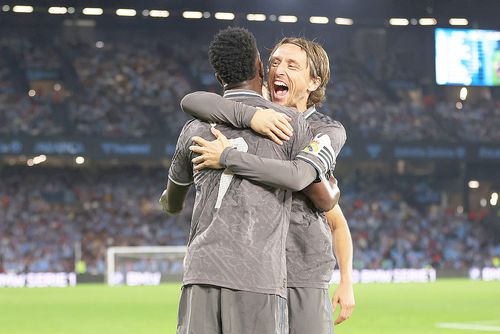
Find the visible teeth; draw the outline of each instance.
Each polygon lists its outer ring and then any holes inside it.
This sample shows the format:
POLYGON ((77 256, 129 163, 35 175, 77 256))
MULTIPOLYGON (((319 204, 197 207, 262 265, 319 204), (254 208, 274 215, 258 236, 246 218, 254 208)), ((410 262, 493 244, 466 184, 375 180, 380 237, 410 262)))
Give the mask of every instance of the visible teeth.
POLYGON ((288 86, 284 83, 279 81, 275 81, 274 84, 274 85, 279 86, 286 87, 288 86))

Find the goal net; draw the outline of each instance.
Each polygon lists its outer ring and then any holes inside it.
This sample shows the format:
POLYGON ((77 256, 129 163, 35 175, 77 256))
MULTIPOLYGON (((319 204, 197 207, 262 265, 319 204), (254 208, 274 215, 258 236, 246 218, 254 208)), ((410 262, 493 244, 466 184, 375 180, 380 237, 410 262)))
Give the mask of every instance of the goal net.
POLYGON ((182 281, 183 263, 186 251, 186 246, 126 246, 124 247, 111 247, 107 249, 106 266, 106 277, 108 285, 157 285, 162 282, 175 281, 182 281))

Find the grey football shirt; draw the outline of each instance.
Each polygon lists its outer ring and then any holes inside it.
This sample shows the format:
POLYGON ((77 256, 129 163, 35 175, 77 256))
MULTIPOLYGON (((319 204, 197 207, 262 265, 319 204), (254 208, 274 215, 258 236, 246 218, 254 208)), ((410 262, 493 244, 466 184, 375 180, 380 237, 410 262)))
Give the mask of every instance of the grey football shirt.
MULTIPOLYGON (((287 253, 288 285, 292 287, 302 287, 327 288, 336 262, 333 252, 331 232, 324 213, 317 211, 311 201, 303 193, 296 192, 294 196, 292 208, 291 223, 287 239, 287 253)), ((255 109, 238 102, 234 103, 211 93, 198 92, 187 95, 183 100, 183 110, 195 117, 216 122, 228 123, 238 127, 249 127, 255 109)), ((221 158, 221 162, 237 174, 261 183, 282 187, 286 186, 292 188, 298 184, 297 180, 284 180, 297 173, 291 173, 290 165, 284 163, 280 165, 277 161, 264 161, 259 158, 229 151, 230 159, 225 150, 221 158)), ((329 173, 333 173, 337 157, 346 140, 346 133, 344 127, 338 122, 318 112, 312 107, 302 114, 308 121, 315 135, 327 135, 335 153, 334 157, 322 156, 323 160, 330 162, 329 173)), ((296 157, 308 162, 317 166, 319 155, 325 152, 314 150, 315 145, 310 145, 296 157)), ((274 104, 271 108, 277 108, 274 104)))
MULTIPOLYGON (((169 172, 169 178, 172 182, 182 185, 188 185, 194 181, 196 196, 186 257, 183 284, 208 284, 240 290, 279 295, 286 298, 286 260, 285 253, 286 235, 289 224, 292 199, 291 192, 259 184, 220 170, 203 170, 194 174, 191 160, 194 156, 188 148, 192 143, 191 138, 196 135, 209 140, 214 138, 210 131, 210 124, 194 119, 185 125, 180 135, 169 172)), ((312 134, 304 118, 292 109, 281 107, 267 101, 254 92, 243 90, 226 91, 225 96, 252 106, 277 109, 291 117, 294 130, 294 137, 283 145, 278 145, 250 130, 238 129, 223 125, 216 125, 230 140, 237 150, 267 158, 289 160, 296 156, 312 139, 312 134)))
MULTIPOLYGON (((286 250, 287 264, 288 286, 297 287, 328 288, 336 262, 333 251, 331 230, 329 226, 324 213, 317 210, 309 199, 303 193, 298 192, 293 194, 292 211, 290 225, 287 237, 286 250)), ((304 115, 315 135, 325 134, 330 137, 331 144, 337 157, 346 140, 346 133, 342 124, 319 112, 313 107, 307 110, 304 115)), ((332 164, 329 171, 333 172, 336 164, 332 164)))

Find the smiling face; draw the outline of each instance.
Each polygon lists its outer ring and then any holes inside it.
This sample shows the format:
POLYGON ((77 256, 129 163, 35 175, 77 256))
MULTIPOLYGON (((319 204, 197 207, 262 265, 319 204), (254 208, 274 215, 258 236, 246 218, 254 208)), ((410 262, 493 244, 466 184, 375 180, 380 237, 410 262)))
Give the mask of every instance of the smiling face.
POLYGON ((307 101, 311 92, 317 89, 321 81, 318 77, 314 78, 311 74, 311 67, 310 62, 306 53, 302 48, 294 44, 285 43, 279 46, 270 57, 268 83, 269 89, 272 101, 278 104, 296 108, 303 113, 307 108, 307 101))

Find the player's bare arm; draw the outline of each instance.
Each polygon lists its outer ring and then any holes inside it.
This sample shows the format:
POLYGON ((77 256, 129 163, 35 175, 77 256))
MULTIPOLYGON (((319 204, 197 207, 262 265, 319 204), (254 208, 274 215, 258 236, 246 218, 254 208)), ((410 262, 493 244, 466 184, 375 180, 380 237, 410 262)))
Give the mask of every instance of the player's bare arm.
POLYGON ((169 180, 166 188, 163 192, 160 198, 159 202, 163 211, 171 215, 175 215, 180 213, 183 208, 185 199, 189 189, 189 186, 185 186, 176 184, 170 180, 169 180))
POLYGON ((338 262, 340 273, 340 283, 336 289, 332 299, 333 311, 335 312, 336 306, 340 304, 340 312, 334 324, 339 324, 350 318, 355 307, 355 302, 352 278, 352 268, 353 248, 351 234, 346 220, 340 207, 337 205, 330 211, 326 213, 326 218, 331 229, 334 245, 334 251, 338 262))
POLYGON ((161 196, 159 200, 162 210, 171 215, 177 214, 181 212, 190 186, 193 182, 193 172, 190 160, 190 152, 188 148, 191 136, 191 128, 193 124, 190 120, 184 126, 178 139, 175 152, 171 162, 169 170, 167 187, 161 196))
POLYGON ((315 207, 322 211, 326 212, 331 210, 338 204, 340 197, 340 190, 338 186, 337 180, 332 175, 327 178, 322 178, 321 182, 313 183, 306 187, 302 192, 314 203, 315 207))
POLYGON ((229 124, 237 128, 250 128, 261 135, 266 136, 278 144, 283 145, 282 140, 289 140, 293 133, 293 128, 290 123, 290 117, 282 113, 277 112, 272 109, 261 109, 246 105, 242 103, 229 100, 219 95, 212 93, 200 91, 188 94, 181 100, 181 107, 183 111, 195 118, 205 121, 218 123, 229 124))

